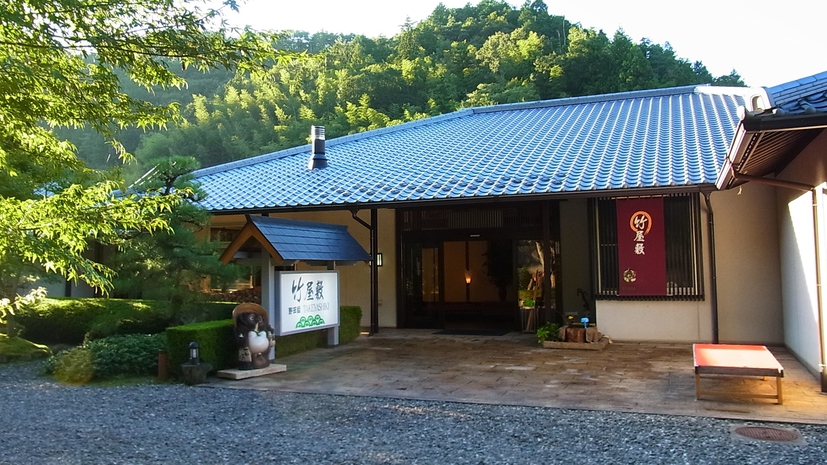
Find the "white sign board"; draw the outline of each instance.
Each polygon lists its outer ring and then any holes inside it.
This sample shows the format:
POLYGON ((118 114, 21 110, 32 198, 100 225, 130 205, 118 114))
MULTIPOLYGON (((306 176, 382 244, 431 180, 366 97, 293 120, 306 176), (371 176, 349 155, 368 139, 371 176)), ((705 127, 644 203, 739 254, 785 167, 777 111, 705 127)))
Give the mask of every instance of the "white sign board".
POLYGON ((278 304, 277 308, 278 316, 276 327, 277 334, 281 336, 339 326, 339 286, 338 271, 284 271, 278 273, 278 304))

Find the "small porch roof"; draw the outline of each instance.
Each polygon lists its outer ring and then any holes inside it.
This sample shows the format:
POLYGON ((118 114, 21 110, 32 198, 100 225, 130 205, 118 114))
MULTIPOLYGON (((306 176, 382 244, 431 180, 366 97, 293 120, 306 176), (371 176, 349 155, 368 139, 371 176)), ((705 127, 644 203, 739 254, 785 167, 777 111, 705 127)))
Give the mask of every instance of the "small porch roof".
POLYGON ((225 263, 232 261, 245 244, 252 239, 260 244, 279 264, 286 265, 303 262, 313 265, 326 265, 330 264, 347 265, 362 261, 369 262, 372 258, 349 233, 346 226, 341 225, 258 216, 247 215, 247 223, 222 254, 220 260, 225 263))

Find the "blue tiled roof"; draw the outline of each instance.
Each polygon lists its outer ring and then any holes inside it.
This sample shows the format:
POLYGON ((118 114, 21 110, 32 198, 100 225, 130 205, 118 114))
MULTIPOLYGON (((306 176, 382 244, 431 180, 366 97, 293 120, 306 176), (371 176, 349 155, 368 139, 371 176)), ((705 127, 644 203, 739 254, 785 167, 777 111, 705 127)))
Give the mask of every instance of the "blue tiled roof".
POLYGON ((320 261, 370 261, 370 256, 355 239, 348 232, 346 226, 331 224, 257 216, 248 216, 248 218, 277 251, 283 260, 320 261))
POLYGON ((827 71, 815 75, 793 81, 773 87, 767 89, 770 96, 775 106, 790 114, 802 114, 810 112, 827 112, 827 71))
POLYGON ((465 109, 453 113, 326 141, 329 167, 309 171, 310 145, 303 146, 200 170, 194 173, 208 195, 203 205, 211 211, 275 210, 310 207, 377 206, 403 202, 460 199, 484 199, 573 193, 713 184, 739 121, 736 108, 757 92, 753 89, 694 86, 465 109))

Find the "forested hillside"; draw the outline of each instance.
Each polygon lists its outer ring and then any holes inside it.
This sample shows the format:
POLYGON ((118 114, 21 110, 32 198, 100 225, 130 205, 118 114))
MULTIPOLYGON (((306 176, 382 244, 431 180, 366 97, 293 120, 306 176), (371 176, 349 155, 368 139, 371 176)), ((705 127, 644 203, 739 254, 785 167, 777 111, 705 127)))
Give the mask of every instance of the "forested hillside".
MULTIPOLYGON (((610 36, 551 13, 542 1, 528 1, 520 9, 495 0, 482 0, 478 5, 452 9, 439 5, 428 18, 416 24, 406 24, 394 38, 295 33, 284 35, 280 47, 307 52, 304 59, 275 64, 264 76, 234 75, 217 70, 206 74, 186 70, 188 89, 168 89, 149 94, 135 87, 135 95, 156 102, 180 102, 183 120, 180 126, 150 132, 124 131, 121 140, 139 161, 128 169, 132 177, 146 170, 150 160, 171 155, 195 156, 204 167, 307 143, 310 124, 324 125, 329 138, 449 112, 465 107, 694 84, 743 85, 737 73, 713 78, 701 62, 678 58, 669 45, 654 44, 647 40, 635 43, 620 30, 610 36)), ((109 151, 91 131, 64 131, 60 133, 77 144, 80 156, 97 168, 117 161, 107 159, 109 151)))

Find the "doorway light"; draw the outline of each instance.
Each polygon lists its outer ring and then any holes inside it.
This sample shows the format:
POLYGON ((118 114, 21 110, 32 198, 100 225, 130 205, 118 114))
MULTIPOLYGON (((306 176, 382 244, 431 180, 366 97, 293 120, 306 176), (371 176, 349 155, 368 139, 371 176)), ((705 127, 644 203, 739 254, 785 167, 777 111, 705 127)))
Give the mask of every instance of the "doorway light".
POLYGON ((380 267, 383 266, 383 258, 382 253, 377 253, 376 256, 376 265, 380 267))

